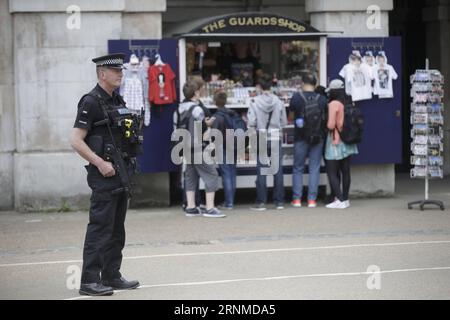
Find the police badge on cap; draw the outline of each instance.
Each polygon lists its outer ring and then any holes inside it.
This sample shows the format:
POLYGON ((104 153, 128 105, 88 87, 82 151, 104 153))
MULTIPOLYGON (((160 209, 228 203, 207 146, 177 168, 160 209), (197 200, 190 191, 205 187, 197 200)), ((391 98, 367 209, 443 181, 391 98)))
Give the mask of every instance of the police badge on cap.
POLYGON ((95 58, 91 60, 96 64, 97 67, 107 67, 111 68, 124 69, 123 65, 125 56, 125 54, 119 53, 115 54, 112 54, 95 58))

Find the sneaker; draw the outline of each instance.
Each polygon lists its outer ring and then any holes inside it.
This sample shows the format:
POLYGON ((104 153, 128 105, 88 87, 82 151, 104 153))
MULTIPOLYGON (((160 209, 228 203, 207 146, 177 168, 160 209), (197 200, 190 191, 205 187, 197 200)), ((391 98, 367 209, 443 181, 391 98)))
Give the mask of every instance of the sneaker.
POLYGON ((278 210, 283 210, 284 208, 284 204, 282 203, 279 203, 275 204, 275 209, 278 210))
POLYGON ((344 209, 348 208, 348 207, 344 201, 342 202, 341 203, 337 205, 337 209, 344 209))
POLYGON ((344 209, 346 208, 345 203, 346 202, 342 202, 339 200, 337 200, 327 205, 326 208, 331 209, 344 209))
POLYGON ((207 212, 202 214, 204 217, 215 218, 222 218, 227 216, 221 212, 221 211, 216 208, 211 208, 213 209, 207 210, 207 212))
POLYGON ((308 208, 315 208, 317 207, 317 203, 316 200, 308 200, 308 208))
POLYGON ((207 213, 208 209, 207 211, 206 207, 199 207, 200 213, 203 214, 207 213))
POLYGON ((256 204, 250 208, 250 210, 257 211, 265 211, 266 209, 265 204, 263 203, 259 204, 256 204))
POLYGON ((349 200, 346 200, 344 201, 346 208, 350 207, 350 203, 349 200))
POLYGON ((301 207, 301 200, 297 199, 295 199, 291 201, 291 206, 296 207, 296 208, 301 207))
POLYGON ((197 217, 201 216, 201 212, 200 208, 199 208, 195 207, 197 208, 192 208, 190 209, 186 208, 185 211, 185 215, 188 217, 197 217))

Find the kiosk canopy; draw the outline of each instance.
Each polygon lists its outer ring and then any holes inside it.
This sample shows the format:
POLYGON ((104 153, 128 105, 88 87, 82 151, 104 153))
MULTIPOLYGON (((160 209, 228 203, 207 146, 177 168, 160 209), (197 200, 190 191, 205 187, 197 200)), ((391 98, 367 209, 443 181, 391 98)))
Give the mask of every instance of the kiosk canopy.
POLYGON ((237 37, 260 36, 264 37, 279 36, 323 36, 327 35, 301 21, 276 14, 260 12, 245 12, 243 13, 238 13, 223 15, 191 22, 188 26, 192 28, 188 33, 178 33, 176 36, 188 38, 197 37, 237 37))

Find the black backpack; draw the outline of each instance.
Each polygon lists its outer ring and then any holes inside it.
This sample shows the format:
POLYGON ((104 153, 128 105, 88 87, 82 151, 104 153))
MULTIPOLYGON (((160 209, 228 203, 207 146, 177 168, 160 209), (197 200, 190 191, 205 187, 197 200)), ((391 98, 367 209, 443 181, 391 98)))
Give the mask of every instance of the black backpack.
POLYGON ((235 130, 242 129, 245 133, 247 130, 247 126, 244 120, 240 117, 238 113, 232 110, 221 110, 220 109, 215 113, 224 117, 226 126, 226 129, 231 129, 235 130))
MULTIPOLYGON (((247 130, 247 125, 246 123, 238 113, 233 110, 227 109, 228 110, 219 109, 216 113, 215 115, 222 116, 224 119, 226 129, 232 129, 235 131, 239 129, 243 130, 242 134, 246 134, 247 130)), ((247 148, 249 144, 249 140, 246 136, 245 141, 245 148, 247 148)), ((226 135, 222 138, 224 138, 224 148, 228 143, 228 141, 226 141, 226 135)), ((235 137, 234 141, 234 145, 236 149, 237 147, 237 140, 235 137)))
POLYGON ((364 126, 364 118, 361 109, 353 103, 345 104, 344 113, 344 122, 342 130, 339 133, 342 141, 347 144, 357 144, 362 141, 362 137, 364 126))
POLYGON ((305 102, 305 105, 303 111, 304 124, 303 128, 305 139, 308 143, 313 145, 318 143, 322 141, 324 134, 324 111, 319 105, 320 94, 306 98, 302 92, 299 92, 300 95, 305 102))
MULTIPOLYGON (((189 131, 190 129, 190 123, 193 111, 198 106, 197 104, 193 104, 189 109, 184 112, 180 114, 178 107, 177 108, 175 112, 176 112, 177 116, 177 120, 175 124, 175 130, 179 129, 184 129, 189 131)), ((172 149, 177 145, 178 145, 179 141, 172 141, 171 139, 171 145, 172 143, 171 149, 172 149)), ((183 152, 180 152, 180 156, 183 156, 183 152)), ((172 133, 173 135, 175 131, 172 133)))
POLYGON ((189 109, 184 112, 180 114, 178 109, 178 107, 176 111, 177 113, 177 119, 176 128, 178 129, 182 129, 189 130, 189 126, 191 117, 192 117, 192 113, 195 107, 199 107, 198 106, 197 104, 193 104, 189 109))

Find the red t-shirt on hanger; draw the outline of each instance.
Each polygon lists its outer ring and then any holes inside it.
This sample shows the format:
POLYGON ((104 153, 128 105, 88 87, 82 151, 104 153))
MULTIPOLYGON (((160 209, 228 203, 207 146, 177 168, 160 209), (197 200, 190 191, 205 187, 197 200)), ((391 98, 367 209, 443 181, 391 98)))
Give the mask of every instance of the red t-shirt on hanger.
POLYGON ((176 91, 174 79, 175 79, 175 75, 171 68, 169 64, 165 64, 161 65, 153 65, 148 69, 149 87, 149 101, 154 104, 160 105, 165 104, 170 104, 176 102, 176 91))

